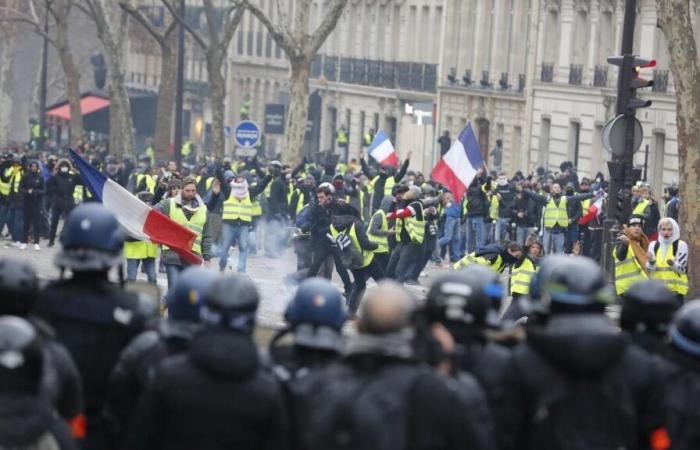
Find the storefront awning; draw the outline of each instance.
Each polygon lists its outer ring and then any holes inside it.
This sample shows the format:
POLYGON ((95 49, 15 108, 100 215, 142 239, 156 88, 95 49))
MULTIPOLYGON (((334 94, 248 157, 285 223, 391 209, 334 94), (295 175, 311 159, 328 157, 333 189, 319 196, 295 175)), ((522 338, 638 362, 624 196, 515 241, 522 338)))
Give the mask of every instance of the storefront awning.
MULTIPOLYGON (((109 100, 100 97, 89 95, 82 98, 80 102, 81 112, 83 116, 87 115, 107 107, 110 105, 109 100)), ((53 117, 67 121, 70 121, 71 116, 70 113, 70 105, 66 102, 65 104, 53 108, 47 111, 46 114, 53 117)))

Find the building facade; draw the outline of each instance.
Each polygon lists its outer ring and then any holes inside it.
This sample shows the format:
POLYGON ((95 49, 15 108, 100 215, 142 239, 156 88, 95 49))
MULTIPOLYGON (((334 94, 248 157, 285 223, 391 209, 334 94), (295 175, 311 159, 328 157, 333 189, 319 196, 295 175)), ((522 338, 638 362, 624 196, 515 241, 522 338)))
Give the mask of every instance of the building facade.
MULTIPOLYGON (((490 164, 489 153, 498 138, 504 143, 502 168, 511 173, 517 170, 530 171, 540 166, 556 169, 562 161, 571 160, 585 177, 608 172, 605 163, 610 156, 602 144, 602 126, 614 116, 617 74, 615 67, 607 65, 606 58, 619 52, 625 0, 349 0, 348 6, 312 64, 310 125, 307 134, 309 155, 327 150, 349 157, 361 154, 364 133, 381 128, 391 137, 401 157, 411 150, 415 168, 428 171, 439 155, 436 139, 444 129, 454 137, 471 120, 483 152, 490 164), (336 146, 336 132, 343 125, 349 136, 347 151, 336 146)), ((249 112, 251 119, 264 125, 266 108, 288 103, 288 60, 260 21, 246 12, 233 40, 224 72, 227 82, 226 117, 230 127, 240 120, 241 111, 249 112)), ((644 140, 634 162, 647 166, 647 179, 657 187, 678 181, 674 91, 663 34, 657 29, 654 0, 639 0, 634 52, 657 59, 657 66, 647 74, 655 80, 653 91, 641 94, 653 101, 653 106, 637 114, 644 128, 644 140)), ((203 59, 188 58, 186 77, 188 81, 186 128, 205 145, 209 115, 206 94, 206 69, 203 59)), ((144 52, 142 41, 130 47, 129 65, 132 82, 156 86, 159 62, 158 51, 144 52)), ((283 17, 293 17, 295 2, 256 1, 274 22, 283 17)), ((327 1, 311 1, 310 29, 315 29, 323 18, 327 1)), ((268 133, 265 140, 269 155, 284 151, 282 134, 268 133)), ((188 2, 188 18, 195 26, 205 26, 202 8, 192 0, 188 2)), ((700 16, 696 11, 693 18, 695 24, 700 16)))

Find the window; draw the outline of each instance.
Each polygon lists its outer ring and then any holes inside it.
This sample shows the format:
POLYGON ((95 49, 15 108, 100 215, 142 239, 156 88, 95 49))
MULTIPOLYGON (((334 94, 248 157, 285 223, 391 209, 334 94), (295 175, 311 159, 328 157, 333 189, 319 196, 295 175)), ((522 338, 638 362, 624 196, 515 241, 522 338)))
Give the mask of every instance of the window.
POLYGON ((657 198, 659 198, 663 188, 664 162, 665 156, 665 134, 662 132, 655 132, 653 135, 653 145, 649 160, 650 165, 647 169, 647 178, 655 191, 657 198))
POLYGON ((574 167, 578 167, 579 152, 580 136, 580 122, 571 122, 569 129, 569 141, 568 160, 573 162, 574 167))
POLYGON ((539 143, 538 156, 537 160, 539 166, 544 166, 548 160, 549 150, 550 133, 551 123, 551 119, 543 117, 541 120, 541 124, 539 138, 539 143))
POLYGON ((550 10, 547 15, 545 46, 544 58, 544 62, 553 63, 557 61, 558 47, 560 41, 558 37, 559 33, 559 13, 555 10, 550 10))
POLYGON ((603 126, 596 124, 595 127, 593 140, 592 145, 591 163, 590 172, 591 176, 593 176, 598 172, 608 173, 604 169, 603 165, 604 159, 602 141, 602 132, 603 126))

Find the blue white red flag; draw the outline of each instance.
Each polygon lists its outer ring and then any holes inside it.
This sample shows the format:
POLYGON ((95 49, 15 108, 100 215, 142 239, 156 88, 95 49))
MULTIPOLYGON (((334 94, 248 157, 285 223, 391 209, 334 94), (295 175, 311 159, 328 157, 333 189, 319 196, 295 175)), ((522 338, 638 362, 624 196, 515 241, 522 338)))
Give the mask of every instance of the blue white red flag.
POLYGON ((119 184, 105 176, 74 151, 70 149, 70 154, 75 166, 79 171, 85 186, 89 189, 94 198, 98 199, 108 210, 114 214, 121 226, 132 238, 142 240, 150 240, 155 243, 165 245, 175 252, 184 260, 192 264, 202 264, 202 259, 191 250, 197 235, 193 231, 179 224, 140 200, 119 184))
POLYGON ((389 165, 397 167, 398 165, 398 158, 394 147, 389 139, 383 130, 378 130, 371 144, 368 149, 368 153, 381 165, 389 165))
POLYGON ((457 140, 455 140, 449 150, 435 166, 432 171, 432 179, 439 182, 447 187, 453 193, 455 200, 459 201, 476 175, 478 170, 484 165, 484 160, 480 150, 479 145, 470 122, 466 126, 462 131, 457 140))

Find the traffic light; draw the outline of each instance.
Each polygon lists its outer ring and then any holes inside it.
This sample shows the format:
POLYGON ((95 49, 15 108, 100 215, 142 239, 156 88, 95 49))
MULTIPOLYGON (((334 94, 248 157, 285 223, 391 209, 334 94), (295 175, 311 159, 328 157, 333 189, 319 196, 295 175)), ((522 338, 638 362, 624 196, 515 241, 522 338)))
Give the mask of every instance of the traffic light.
POLYGON ((616 220, 620 223, 626 223, 630 212, 631 198, 630 190, 623 189, 618 191, 616 196, 614 198, 615 203, 614 214, 616 220))
POLYGON ((650 100, 637 97, 637 89, 650 87, 654 84, 653 80, 647 80, 639 76, 641 69, 655 67, 656 61, 652 59, 643 58, 635 55, 625 55, 621 56, 614 56, 607 59, 608 63, 620 67, 618 82, 617 114, 634 114, 636 109, 649 107, 652 103, 650 100))

